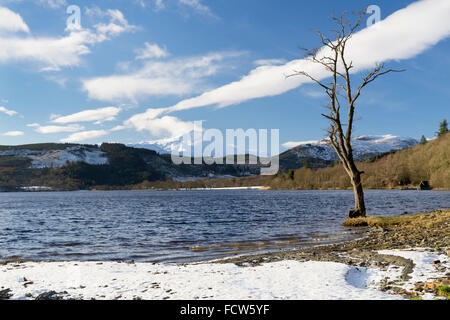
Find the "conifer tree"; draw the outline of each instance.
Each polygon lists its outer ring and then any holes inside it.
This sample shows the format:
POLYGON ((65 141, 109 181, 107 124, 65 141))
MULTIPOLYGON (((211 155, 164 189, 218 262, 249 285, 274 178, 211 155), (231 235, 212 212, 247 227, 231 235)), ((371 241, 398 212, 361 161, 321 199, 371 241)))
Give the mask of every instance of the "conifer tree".
POLYGON ((421 143, 422 145, 427 143, 428 142, 424 135, 423 134, 420 141, 420 145, 421 143))
POLYGON ((448 131, 448 123, 446 119, 442 119, 444 120, 440 123, 439 131, 436 133, 438 137, 439 137, 447 133, 448 133, 449 129, 448 131))

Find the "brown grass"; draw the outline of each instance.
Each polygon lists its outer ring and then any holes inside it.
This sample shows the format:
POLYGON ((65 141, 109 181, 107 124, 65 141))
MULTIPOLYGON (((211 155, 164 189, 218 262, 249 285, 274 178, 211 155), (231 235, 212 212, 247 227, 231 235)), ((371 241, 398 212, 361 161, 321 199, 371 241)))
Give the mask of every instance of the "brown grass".
POLYGON ((438 210, 431 213, 427 213, 411 215, 407 216, 389 217, 384 217, 378 216, 361 218, 347 219, 343 224, 344 226, 355 227, 367 226, 372 227, 382 227, 386 228, 390 227, 413 228, 421 228, 430 229, 438 225, 441 225, 450 221, 450 210, 438 210))

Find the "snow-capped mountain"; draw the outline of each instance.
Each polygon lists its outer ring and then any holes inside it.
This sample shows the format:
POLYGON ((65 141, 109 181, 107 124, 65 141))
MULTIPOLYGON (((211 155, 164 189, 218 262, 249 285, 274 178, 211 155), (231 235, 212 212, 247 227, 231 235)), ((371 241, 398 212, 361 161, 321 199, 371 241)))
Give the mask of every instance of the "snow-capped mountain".
POLYGON ((131 143, 127 144, 127 146, 137 148, 141 148, 153 150, 159 153, 160 154, 171 154, 173 150, 174 151, 179 150, 182 144, 182 135, 181 137, 177 137, 151 141, 135 143, 131 143))
MULTIPOLYGON (((388 134, 389 135, 378 135, 362 136, 354 138, 352 143, 354 150, 355 160, 361 160, 366 159, 377 154, 388 152, 394 150, 398 150, 414 146, 419 143, 416 139, 408 137, 401 137, 388 134)), ((330 161, 338 159, 333 149, 327 140, 323 140, 296 142, 290 142, 283 144, 283 147, 292 148, 284 153, 293 153, 299 158, 313 158, 330 161)), ((128 146, 153 150, 161 154, 169 154, 173 151, 179 151, 182 145, 182 137, 163 139, 162 140, 128 144, 128 146)))
POLYGON ((44 149, 40 150, 30 149, 21 149, 13 148, 0 151, 0 156, 10 156, 24 158, 29 158, 31 161, 31 168, 51 168, 49 167, 58 168, 63 166, 68 162, 85 162, 89 164, 95 164, 95 165, 108 163, 108 160, 105 154, 97 148, 81 146, 69 146, 66 148, 61 148, 50 150, 44 149))
MULTIPOLYGON (((394 136, 389 134, 387 135, 362 136, 354 138, 352 142, 355 160, 363 160, 371 157, 375 155, 395 150, 399 150, 417 145, 418 141, 415 138, 394 136)), ((312 158, 330 161, 337 160, 337 156, 334 150, 330 145, 328 140, 324 139, 325 140, 300 142, 290 142, 283 145, 283 146, 288 147, 296 146, 285 153, 293 153, 298 158, 312 158)))

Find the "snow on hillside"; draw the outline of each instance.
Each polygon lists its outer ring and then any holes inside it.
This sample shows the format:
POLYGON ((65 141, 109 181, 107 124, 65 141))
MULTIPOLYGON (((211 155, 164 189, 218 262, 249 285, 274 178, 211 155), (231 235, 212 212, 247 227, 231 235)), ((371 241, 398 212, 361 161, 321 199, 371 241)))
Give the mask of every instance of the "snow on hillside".
MULTIPOLYGON (((398 150, 414 146, 418 144, 417 140, 413 138, 389 135, 376 135, 355 137, 352 142, 355 158, 355 159, 360 160, 365 159, 374 155, 387 152, 394 150, 398 150)), ((293 152, 300 158, 306 157, 317 158, 325 160, 338 160, 335 152, 327 140, 325 139, 318 141, 294 142, 289 142, 282 145, 285 147, 291 147, 293 152)))
MULTIPOLYGON (((186 149, 183 142, 183 136, 177 136, 179 137, 166 138, 158 140, 150 141, 144 141, 137 143, 133 143, 127 144, 127 146, 137 148, 141 148, 153 150, 161 154, 170 154, 174 151, 176 152, 180 152, 186 149)), ((191 138, 193 138, 192 133, 191 134, 191 138)))
MULTIPOLYGON (((401 137, 388 134, 389 135, 379 135, 361 136, 354 139, 352 144, 354 149, 356 159, 361 160, 380 153, 388 152, 392 150, 398 150, 414 146, 419 143, 416 139, 408 137, 401 137)), ((287 148, 293 148, 292 152, 295 152, 299 158, 306 157, 316 158, 326 160, 337 160, 337 157, 333 149, 329 144, 327 140, 319 140, 299 142, 288 142, 282 145, 287 148)), ((128 146, 153 150, 161 154, 169 154, 176 150, 180 150, 182 143, 182 137, 178 137, 153 141, 143 142, 132 144, 128 144, 128 146)))
POLYGON ((17 157, 28 158, 32 160, 32 168, 46 168, 52 167, 56 168, 64 166, 67 161, 72 162, 79 162, 77 161, 85 162, 89 164, 104 164, 108 163, 108 159, 104 153, 97 149, 80 146, 74 146, 76 147, 71 147, 61 150, 39 150, 17 149, 13 149, 2 151, 0 151, 0 156, 13 156, 17 157))

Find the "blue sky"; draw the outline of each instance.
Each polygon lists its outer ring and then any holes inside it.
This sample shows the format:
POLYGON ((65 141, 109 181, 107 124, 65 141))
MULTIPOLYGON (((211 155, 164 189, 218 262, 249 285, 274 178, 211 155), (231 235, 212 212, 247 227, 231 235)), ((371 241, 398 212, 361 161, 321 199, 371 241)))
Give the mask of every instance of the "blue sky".
MULTIPOLYGON (((67 142, 96 143, 107 141, 130 143, 168 138, 185 133, 191 121, 204 120, 205 128, 280 128, 280 143, 324 138, 328 122, 320 116, 327 101, 318 88, 301 80, 285 80, 283 73, 291 62, 302 58, 300 47, 316 47, 319 43, 313 29, 329 32, 334 27, 328 18, 333 12, 358 11, 370 5, 379 5, 382 18, 393 17, 374 37, 361 60, 364 66, 383 58, 388 66, 407 70, 402 73, 390 75, 369 86, 359 101, 355 135, 388 134, 420 138, 422 134, 432 138, 442 118, 450 118, 450 62, 449 21, 449 1, 441 0, 418 1, 422 7, 405 9, 403 16, 397 12, 416 1, 372 1, 350 0, 345 1, 203 0, 108 0, 96 1, 34 0, 0 0, 0 121, 0 144, 5 145, 46 142, 67 142), (77 5, 81 10, 81 26, 67 28, 68 5, 77 5), (244 83, 250 73, 250 87, 244 83), (380 58, 368 59, 371 53, 380 58)), ((366 70, 354 75, 359 80, 366 70)))

